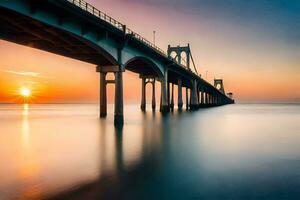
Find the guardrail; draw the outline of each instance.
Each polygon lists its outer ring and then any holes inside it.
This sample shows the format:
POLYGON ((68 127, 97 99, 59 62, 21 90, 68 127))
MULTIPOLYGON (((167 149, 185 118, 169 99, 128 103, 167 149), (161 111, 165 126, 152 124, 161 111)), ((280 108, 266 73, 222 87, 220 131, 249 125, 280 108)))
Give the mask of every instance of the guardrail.
POLYGON ((120 30, 123 31, 127 34, 128 34, 132 36, 138 40, 162 54, 162 55, 167 56, 165 52, 160 48, 143 37, 137 33, 128 28, 123 24, 99 10, 90 4, 86 2, 83 0, 66 0, 69 2, 92 14, 93 15, 107 22, 111 25, 120 30))
MULTIPOLYGON (((168 58, 167 54, 160 48, 143 37, 139 34, 126 27, 126 26, 113 18, 109 16, 105 13, 99 10, 90 4, 83 0, 66 0, 69 2, 88 12, 93 15, 106 22, 118 29, 133 37, 164 56, 168 58)), ((185 66, 177 62, 175 59, 171 58, 173 62, 174 62, 178 65, 190 71, 201 78, 198 74, 189 69, 185 66)))

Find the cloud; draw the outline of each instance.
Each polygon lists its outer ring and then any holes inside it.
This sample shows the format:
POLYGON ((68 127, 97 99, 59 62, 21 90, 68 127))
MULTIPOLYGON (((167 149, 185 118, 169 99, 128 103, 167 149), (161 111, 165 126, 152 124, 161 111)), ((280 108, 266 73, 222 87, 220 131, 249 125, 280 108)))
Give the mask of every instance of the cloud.
POLYGON ((17 75, 25 76, 38 77, 40 76, 40 73, 36 72, 19 71, 5 70, 1 70, 2 72, 9 73, 17 75))
POLYGON ((42 76, 39 72, 25 71, 21 71, 5 70, 0 70, 1 71, 3 72, 12 74, 21 76, 25 76, 37 78, 50 79, 55 79, 52 77, 42 76))

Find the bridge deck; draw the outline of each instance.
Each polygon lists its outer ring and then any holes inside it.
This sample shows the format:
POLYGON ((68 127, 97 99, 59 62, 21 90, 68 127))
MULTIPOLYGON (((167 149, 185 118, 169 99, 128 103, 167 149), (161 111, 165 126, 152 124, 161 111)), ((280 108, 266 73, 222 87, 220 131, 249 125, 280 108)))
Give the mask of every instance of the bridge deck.
MULTIPOLYGON (((191 80, 197 80, 198 84, 211 92, 223 97, 229 101, 231 100, 223 93, 195 73, 168 57, 165 52, 124 25, 103 13, 89 4, 81 0, 53 0, 39 1, 35 0, 31 1, 12 0, 22 5, 26 1, 29 5, 29 12, 18 12, 18 9, 10 8, 2 6, 11 2, 0 2, 0 33, 0 37, 6 40, 39 49, 69 57, 97 65, 113 65, 114 61, 111 60, 110 55, 98 45, 86 39, 84 35, 90 32, 96 32, 99 40, 108 39, 112 39, 116 41, 116 45, 122 44, 126 40, 126 44, 139 51, 142 51, 150 57, 158 61, 168 68, 168 81, 176 85, 181 78, 183 87, 193 88, 191 80), (37 20, 38 15, 35 12, 36 9, 53 14, 56 20, 58 25, 52 26, 44 16, 44 21, 37 20), (81 26, 79 35, 61 28, 67 20, 81 23, 81 26)), ((151 67, 146 67, 147 63, 141 63, 139 59, 127 65, 126 69, 140 74, 147 75, 155 74, 151 67), (138 68, 135 66, 145 66, 138 68)))

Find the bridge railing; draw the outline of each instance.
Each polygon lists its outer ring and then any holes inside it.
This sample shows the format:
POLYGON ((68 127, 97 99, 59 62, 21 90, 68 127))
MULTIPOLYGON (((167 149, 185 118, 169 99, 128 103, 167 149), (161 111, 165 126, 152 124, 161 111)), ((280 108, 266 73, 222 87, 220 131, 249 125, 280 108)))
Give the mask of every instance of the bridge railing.
POLYGON ((128 28, 123 24, 119 22, 113 18, 109 16, 105 13, 99 10, 90 4, 83 0, 66 0, 69 2, 92 14, 97 17, 107 22, 116 28, 123 31, 127 34, 132 36, 143 43, 159 52, 165 56, 166 56, 166 53, 160 48, 143 37, 137 33, 128 28))
MULTIPOLYGON (((133 37, 151 48, 155 50, 161 54, 166 57, 168 57, 166 53, 160 48, 139 34, 126 27, 126 26, 113 18, 109 16, 105 13, 99 10, 90 4, 83 0, 66 0, 69 2, 77 6, 93 15, 110 24, 116 28, 120 30, 126 32, 124 33, 133 37)), ((179 63, 174 59, 172 59, 175 63, 184 68, 187 69, 187 67, 179 63)), ((197 75, 196 73, 192 71, 193 73, 197 75)))

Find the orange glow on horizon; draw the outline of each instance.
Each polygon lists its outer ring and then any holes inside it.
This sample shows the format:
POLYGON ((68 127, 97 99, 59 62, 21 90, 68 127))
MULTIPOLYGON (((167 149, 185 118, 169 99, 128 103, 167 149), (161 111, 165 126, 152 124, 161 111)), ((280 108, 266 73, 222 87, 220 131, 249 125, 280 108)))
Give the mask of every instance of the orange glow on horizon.
MULTIPOLYGON (((82 62, 72 59, 50 53, 27 47, 0 40, 0 103, 99 103, 99 74, 95 72, 95 66, 91 64, 82 62), (25 87, 30 89, 30 96, 26 97, 29 92, 20 93, 20 88, 25 87), (19 55, 17 60, 15 55, 19 55)), ((205 51, 209 54, 203 56, 203 61, 205 68, 201 66, 198 70, 202 75, 206 79, 204 70, 210 67, 208 71, 208 81, 212 83, 214 77, 224 79, 225 89, 228 92, 233 92, 236 102, 300 102, 300 83, 297 81, 300 77, 299 69, 297 63, 287 63, 283 60, 265 58, 259 54, 256 56, 260 63, 252 62, 245 62, 248 58, 237 59, 233 57, 224 58, 229 51, 225 49, 220 49, 226 55, 213 55, 213 51, 205 51), (272 68, 264 67, 272 65, 272 68)), ((125 103, 139 103, 141 95, 141 82, 137 74, 126 71, 124 74, 124 99, 125 103)), ((113 104, 114 96, 114 85, 109 85, 107 89, 108 102, 113 104)), ((151 93, 151 89, 147 88, 147 102, 149 102, 151 93)), ((160 94, 159 90, 160 85, 157 81, 157 101, 159 100, 160 94)))

